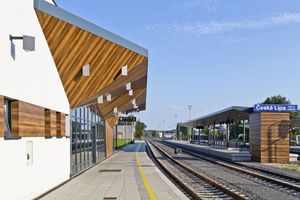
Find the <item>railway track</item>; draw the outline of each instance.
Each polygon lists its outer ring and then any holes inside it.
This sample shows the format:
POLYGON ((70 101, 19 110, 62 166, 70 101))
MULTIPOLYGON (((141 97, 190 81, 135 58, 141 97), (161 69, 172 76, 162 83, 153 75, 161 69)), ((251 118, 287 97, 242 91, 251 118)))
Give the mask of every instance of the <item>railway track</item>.
POLYGON ((195 199, 254 199, 254 198, 246 195, 239 192, 233 187, 223 183, 219 181, 214 180, 207 176, 199 173, 194 170, 188 166, 180 162, 173 158, 162 149, 158 146, 152 142, 148 140, 145 141, 149 147, 150 151, 154 158, 156 163, 158 163, 163 170, 186 192, 190 198, 195 199))
POLYGON ((193 152, 190 150, 180 145, 180 146, 173 145, 164 143, 164 145, 166 145, 173 148, 181 148, 183 152, 187 153, 188 154, 204 160, 221 166, 227 168, 231 170, 237 171, 244 174, 257 178, 261 180, 266 181, 273 185, 278 187, 282 190, 291 193, 300 198, 300 179, 295 177, 288 176, 286 175, 273 172, 263 169, 246 165, 238 163, 231 162, 219 159, 211 156, 207 156, 203 154, 193 152))

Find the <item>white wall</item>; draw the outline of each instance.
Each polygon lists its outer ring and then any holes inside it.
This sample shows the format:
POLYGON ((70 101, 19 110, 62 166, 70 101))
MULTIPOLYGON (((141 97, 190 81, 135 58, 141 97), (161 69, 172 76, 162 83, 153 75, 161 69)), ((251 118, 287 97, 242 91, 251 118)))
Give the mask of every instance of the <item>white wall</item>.
MULTIPOLYGON (((1 24, 0 39, 0 47, 1 51, 0 56, 0 95, 20 100, 64 113, 69 114, 69 103, 50 51, 40 25, 33 7, 33 0, 8 0, 0 6, 0 20, 1 24), (28 35, 36 37, 35 52, 25 52, 22 47, 22 40, 18 41, 14 41, 16 48, 16 59, 11 58, 11 46, 9 38, 9 34, 16 36, 28 35)), ((23 138, 19 140, 4 140, 0 137, 0 199, 30 199, 39 195, 69 178, 70 170, 70 138, 65 138, 60 139, 54 138, 50 139, 40 138, 23 138), (27 167, 26 152, 26 141, 33 141, 33 165, 27 167)))
POLYGON ((69 110, 69 103, 62 84, 50 51, 35 12, 33 6, 33 0, 9 0, 0 6, 0 18, 1 22, 0 41, 0 47, 1 51, 0 58, 0 72, 1 76, 0 81, 0 95, 6 96, 11 98, 20 100, 47 108, 62 112, 68 114, 69 110), (35 47, 35 51, 31 52, 24 52, 22 45, 22 40, 16 40, 14 41, 16 48, 16 59, 14 60, 11 56, 11 44, 9 38, 9 34, 16 36, 28 35, 35 36, 36 42, 35 47))
POLYGON ((27 199, 31 199, 43 193, 53 187, 68 179, 70 172, 70 140, 67 138, 56 139, 58 138, 47 139, 43 138, 23 138, 20 140, 3 140, 3 137, 0 141, 0 186, 1 190, 0 195, 0 199, 7 199, 11 200, 18 199, 22 200, 27 199), (33 166, 27 166, 26 147, 26 141, 33 141, 33 166))

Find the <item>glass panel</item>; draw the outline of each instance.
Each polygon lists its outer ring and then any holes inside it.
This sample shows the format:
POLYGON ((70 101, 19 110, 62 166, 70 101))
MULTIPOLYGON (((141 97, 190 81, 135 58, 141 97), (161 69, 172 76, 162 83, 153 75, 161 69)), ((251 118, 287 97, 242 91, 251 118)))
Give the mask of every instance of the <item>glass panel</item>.
POLYGON ((71 161, 72 173, 73 175, 85 169, 93 164, 93 150, 95 150, 96 156, 95 162, 99 162, 105 158, 105 141, 104 122, 101 116, 98 111, 97 104, 81 107, 71 110, 72 141, 72 155, 71 161), (95 129, 94 131, 95 137, 92 134, 92 127, 94 125, 95 129), (95 138, 93 142, 93 137, 95 138))

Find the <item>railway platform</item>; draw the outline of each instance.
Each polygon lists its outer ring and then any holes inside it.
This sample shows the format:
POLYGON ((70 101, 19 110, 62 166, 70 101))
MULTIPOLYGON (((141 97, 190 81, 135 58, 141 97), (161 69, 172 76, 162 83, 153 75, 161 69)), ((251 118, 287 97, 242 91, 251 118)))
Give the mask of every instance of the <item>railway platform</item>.
POLYGON ((214 146, 210 146, 197 144, 193 144, 185 141, 165 140, 166 143, 174 144, 178 146, 179 147, 187 147, 196 151, 217 157, 228 160, 238 162, 244 162, 251 161, 251 155, 248 150, 244 151, 239 151, 238 149, 232 148, 231 149, 214 146))
POLYGON ((84 199, 86 200, 101 199, 105 200, 120 199, 126 199, 130 200, 141 199, 159 199, 168 200, 187 199, 187 197, 159 170, 148 156, 145 150, 145 146, 144 142, 138 142, 127 146, 122 150, 100 163, 74 178, 60 187, 40 198, 43 199, 52 200, 56 199, 67 200, 80 200, 84 199))

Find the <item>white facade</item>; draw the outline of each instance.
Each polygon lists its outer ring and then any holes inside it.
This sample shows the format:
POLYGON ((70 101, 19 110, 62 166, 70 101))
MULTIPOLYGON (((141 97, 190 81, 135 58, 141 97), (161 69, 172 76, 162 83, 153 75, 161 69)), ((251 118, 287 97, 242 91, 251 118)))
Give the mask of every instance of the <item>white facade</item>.
MULTIPOLYGON (((33 6, 33 0, 9 0, 1 4, 0 11, 1 26, 0 37, 1 52, 0 57, 0 95, 10 98, 19 100, 46 108, 64 113, 69 115, 69 103, 62 84, 50 51, 40 25, 33 6), (25 52, 22 46, 22 40, 14 40, 15 48, 15 60, 11 53, 11 42, 8 35, 18 36, 27 35, 35 37, 35 51, 25 52)), ((17 140, 8 140, 0 139, 0 199, 31 199, 56 186, 69 178, 70 172, 70 138, 56 138, 46 139, 43 137, 28 138, 24 137, 17 140), (26 145, 27 141, 33 141, 33 161, 31 166, 27 166, 26 149, 26 145)), ((70 122, 66 121, 67 132, 70 122)))
POLYGON ((66 95, 56 67, 41 27, 33 7, 33 0, 10 0, 4 2, 0 8, 1 29, 0 34, 1 53, 0 58, 0 72, 1 76, 0 81, 0 95, 20 100, 53 110, 68 114, 69 112, 69 103, 66 95), (29 52, 24 52, 22 45, 22 40, 14 40, 15 48, 15 61, 11 55, 11 43, 9 39, 9 35, 18 36, 27 35, 35 37, 35 51, 29 52))
POLYGON ((19 140, 4 140, 1 137, 0 142, 0 156, 1 160, 0 169, 0 186, 1 190, 0 195, 0 199, 6 200, 21 199, 19 200, 30 199, 38 196, 61 183, 69 178, 70 170, 70 142, 69 138, 63 138, 59 139, 55 138, 50 139, 40 138, 23 138, 19 140), (33 141, 33 156, 32 154, 33 161, 32 165, 27 166, 26 149, 26 141, 33 141))

